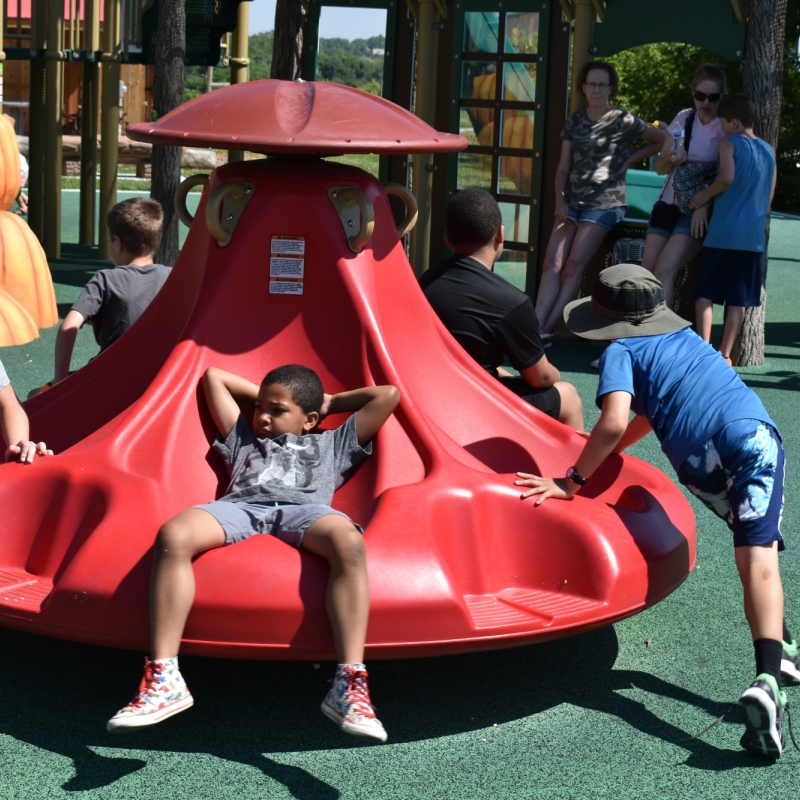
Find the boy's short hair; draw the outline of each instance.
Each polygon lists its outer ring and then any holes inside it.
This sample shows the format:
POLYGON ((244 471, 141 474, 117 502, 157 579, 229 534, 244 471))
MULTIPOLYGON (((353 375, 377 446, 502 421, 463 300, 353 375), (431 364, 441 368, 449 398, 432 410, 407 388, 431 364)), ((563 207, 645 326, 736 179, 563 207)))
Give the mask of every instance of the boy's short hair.
POLYGON ((698 68, 691 83, 691 87, 693 92, 702 81, 710 81, 716 83, 721 93, 725 95, 726 87, 726 77, 723 71, 718 67, 711 63, 705 63, 698 68))
POLYGON ((606 72, 610 88, 609 97, 612 97, 618 93, 619 89, 619 79, 618 74, 614 66, 606 62, 598 61, 590 61, 582 66, 576 78, 576 83, 578 90, 582 90, 582 87, 587 83, 588 77, 588 73, 593 70, 602 70, 606 72))
POLYGON ((470 246, 481 247, 489 243, 497 234, 502 224, 502 217, 498 204, 491 194, 481 189, 470 188, 458 192, 447 205, 445 213, 446 232, 454 248, 461 246, 470 246))
POLYGON ((157 200, 139 197, 125 200, 117 204, 107 213, 107 226, 111 236, 117 236, 128 253, 136 257, 155 254, 161 244, 163 219, 163 208, 157 200))
POLYGON ((729 122, 735 119, 739 121, 746 129, 752 128, 755 122, 756 114, 755 106, 752 100, 744 94, 732 94, 721 98, 718 108, 718 116, 729 122))
POLYGON ((289 364, 272 369, 265 377, 262 382, 262 387, 275 384, 283 386, 291 393, 293 401, 307 414, 314 412, 320 413, 324 399, 324 392, 322 382, 315 371, 302 365, 294 364, 289 364))

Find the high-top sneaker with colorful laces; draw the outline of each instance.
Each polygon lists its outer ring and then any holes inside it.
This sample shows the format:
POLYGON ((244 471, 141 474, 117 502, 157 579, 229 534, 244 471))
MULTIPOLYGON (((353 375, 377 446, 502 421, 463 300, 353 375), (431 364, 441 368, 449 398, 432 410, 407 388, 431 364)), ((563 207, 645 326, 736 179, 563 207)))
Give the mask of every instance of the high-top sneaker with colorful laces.
POLYGON ((800 647, 798 647, 798 642, 795 640, 790 644, 784 641, 782 644, 781 675, 781 679, 783 686, 793 686, 800 685, 800 647))
POLYGON ((193 699, 178 669, 177 659, 151 660, 145 657, 144 674, 137 694, 132 701, 114 715, 107 723, 107 731, 114 733, 156 724, 171 716, 189 708, 193 705, 193 699))
POLYGON ((747 729, 741 740, 742 746, 751 752, 775 759, 780 757, 785 743, 783 731, 783 723, 784 711, 787 701, 785 692, 780 690, 774 677, 762 672, 740 697, 738 703, 747 729))
POLYGON ((336 723, 341 730, 347 733, 364 738, 383 742, 387 742, 387 734, 382 724, 376 717, 370 698, 367 680, 368 674, 363 664, 339 666, 331 688, 321 706, 321 711, 336 723))

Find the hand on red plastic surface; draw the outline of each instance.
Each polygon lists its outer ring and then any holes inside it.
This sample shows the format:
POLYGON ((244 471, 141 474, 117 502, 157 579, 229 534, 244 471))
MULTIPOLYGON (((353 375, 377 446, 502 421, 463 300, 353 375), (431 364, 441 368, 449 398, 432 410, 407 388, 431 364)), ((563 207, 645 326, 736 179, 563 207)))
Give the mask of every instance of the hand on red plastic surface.
POLYGON ((516 475, 523 480, 516 480, 514 485, 530 488, 521 494, 521 500, 532 496, 539 495, 534 505, 538 506, 550 497, 566 500, 573 496, 573 492, 565 479, 547 478, 520 472, 516 475))
POLYGON ((49 456, 53 455, 53 451, 46 448, 45 442, 35 443, 29 440, 22 440, 18 444, 9 446, 6 451, 6 461, 18 460, 22 463, 32 463, 36 455, 45 456, 49 456))

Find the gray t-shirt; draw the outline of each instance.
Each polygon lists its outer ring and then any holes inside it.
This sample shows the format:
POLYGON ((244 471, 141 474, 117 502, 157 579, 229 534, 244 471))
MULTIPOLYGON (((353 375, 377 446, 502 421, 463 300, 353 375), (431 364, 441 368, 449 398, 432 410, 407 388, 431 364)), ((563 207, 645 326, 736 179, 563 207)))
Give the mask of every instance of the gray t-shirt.
POLYGON ((352 469, 372 452, 371 440, 363 447, 358 444, 354 414, 339 428, 318 434, 307 434, 300 437, 288 433, 273 439, 257 437, 241 415, 223 443, 219 436, 212 445, 222 456, 232 477, 222 501, 253 503, 282 502, 300 504, 315 504, 330 505, 334 492, 344 483, 352 469))
POLYGON ((560 137, 571 143, 573 160, 569 180, 566 201, 569 206, 579 211, 607 209, 626 205, 626 178, 617 179, 616 175, 626 159, 634 153, 634 142, 641 137, 648 127, 647 123, 629 112, 614 106, 599 121, 592 121, 585 109, 568 116, 560 137))
POLYGON ((0 391, 2 391, 5 387, 9 385, 10 381, 7 374, 1 361, 0 362, 0 391))
POLYGON ((93 325, 96 340, 103 351, 112 344, 129 329, 141 315, 162 287, 171 272, 171 268, 163 265, 152 264, 143 266, 125 266, 99 270, 87 284, 72 307, 93 325))

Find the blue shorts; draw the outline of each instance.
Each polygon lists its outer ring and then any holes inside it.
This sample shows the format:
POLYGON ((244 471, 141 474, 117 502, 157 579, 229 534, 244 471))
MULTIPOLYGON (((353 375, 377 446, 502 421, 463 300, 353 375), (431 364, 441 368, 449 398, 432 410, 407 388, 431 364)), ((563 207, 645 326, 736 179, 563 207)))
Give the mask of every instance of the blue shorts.
POLYGON ((678 471, 679 480, 712 511, 726 521, 733 534, 734 546, 765 545, 777 541, 779 551, 785 548, 780 530, 783 507, 784 451, 776 432, 768 423, 752 419, 743 419, 729 423, 698 449, 683 463, 678 471))
MULTIPOLYGON (((318 504, 274 504, 238 503, 222 501, 214 501, 207 504, 193 506, 210 514, 218 521, 225 533, 226 545, 238 543, 258 534, 269 534, 297 549, 302 549, 303 537, 308 527, 319 518, 328 515, 337 515, 349 520, 348 516, 326 505, 318 504)), ((353 523, 358 530, 363 534, 363 528, 353 523)))
POLYGON ((627 205, 623 205, 607 209, 585 210, 581 211, 568 206, 568 212, 571 219, 577 223, 587 222, 611 229, 622 220, 627 209, 627 205))
POLYGON ((700 298, 709 300, 714 304, 725 304, 738 307, 757 307, 761 305, 762 267, 763 254, 759 252, 738 250, 731 250, 704 246, 700 258, 700 264, 693 296, 694 301, 700 298))
POLYGON ((645 236, 653 234, 668 239, 673 235, 677 234, 691 236, 691 224, 692 216, 678 212, 673 226, 671 230, 661 227, 655 225, 649 224, 645 236))

